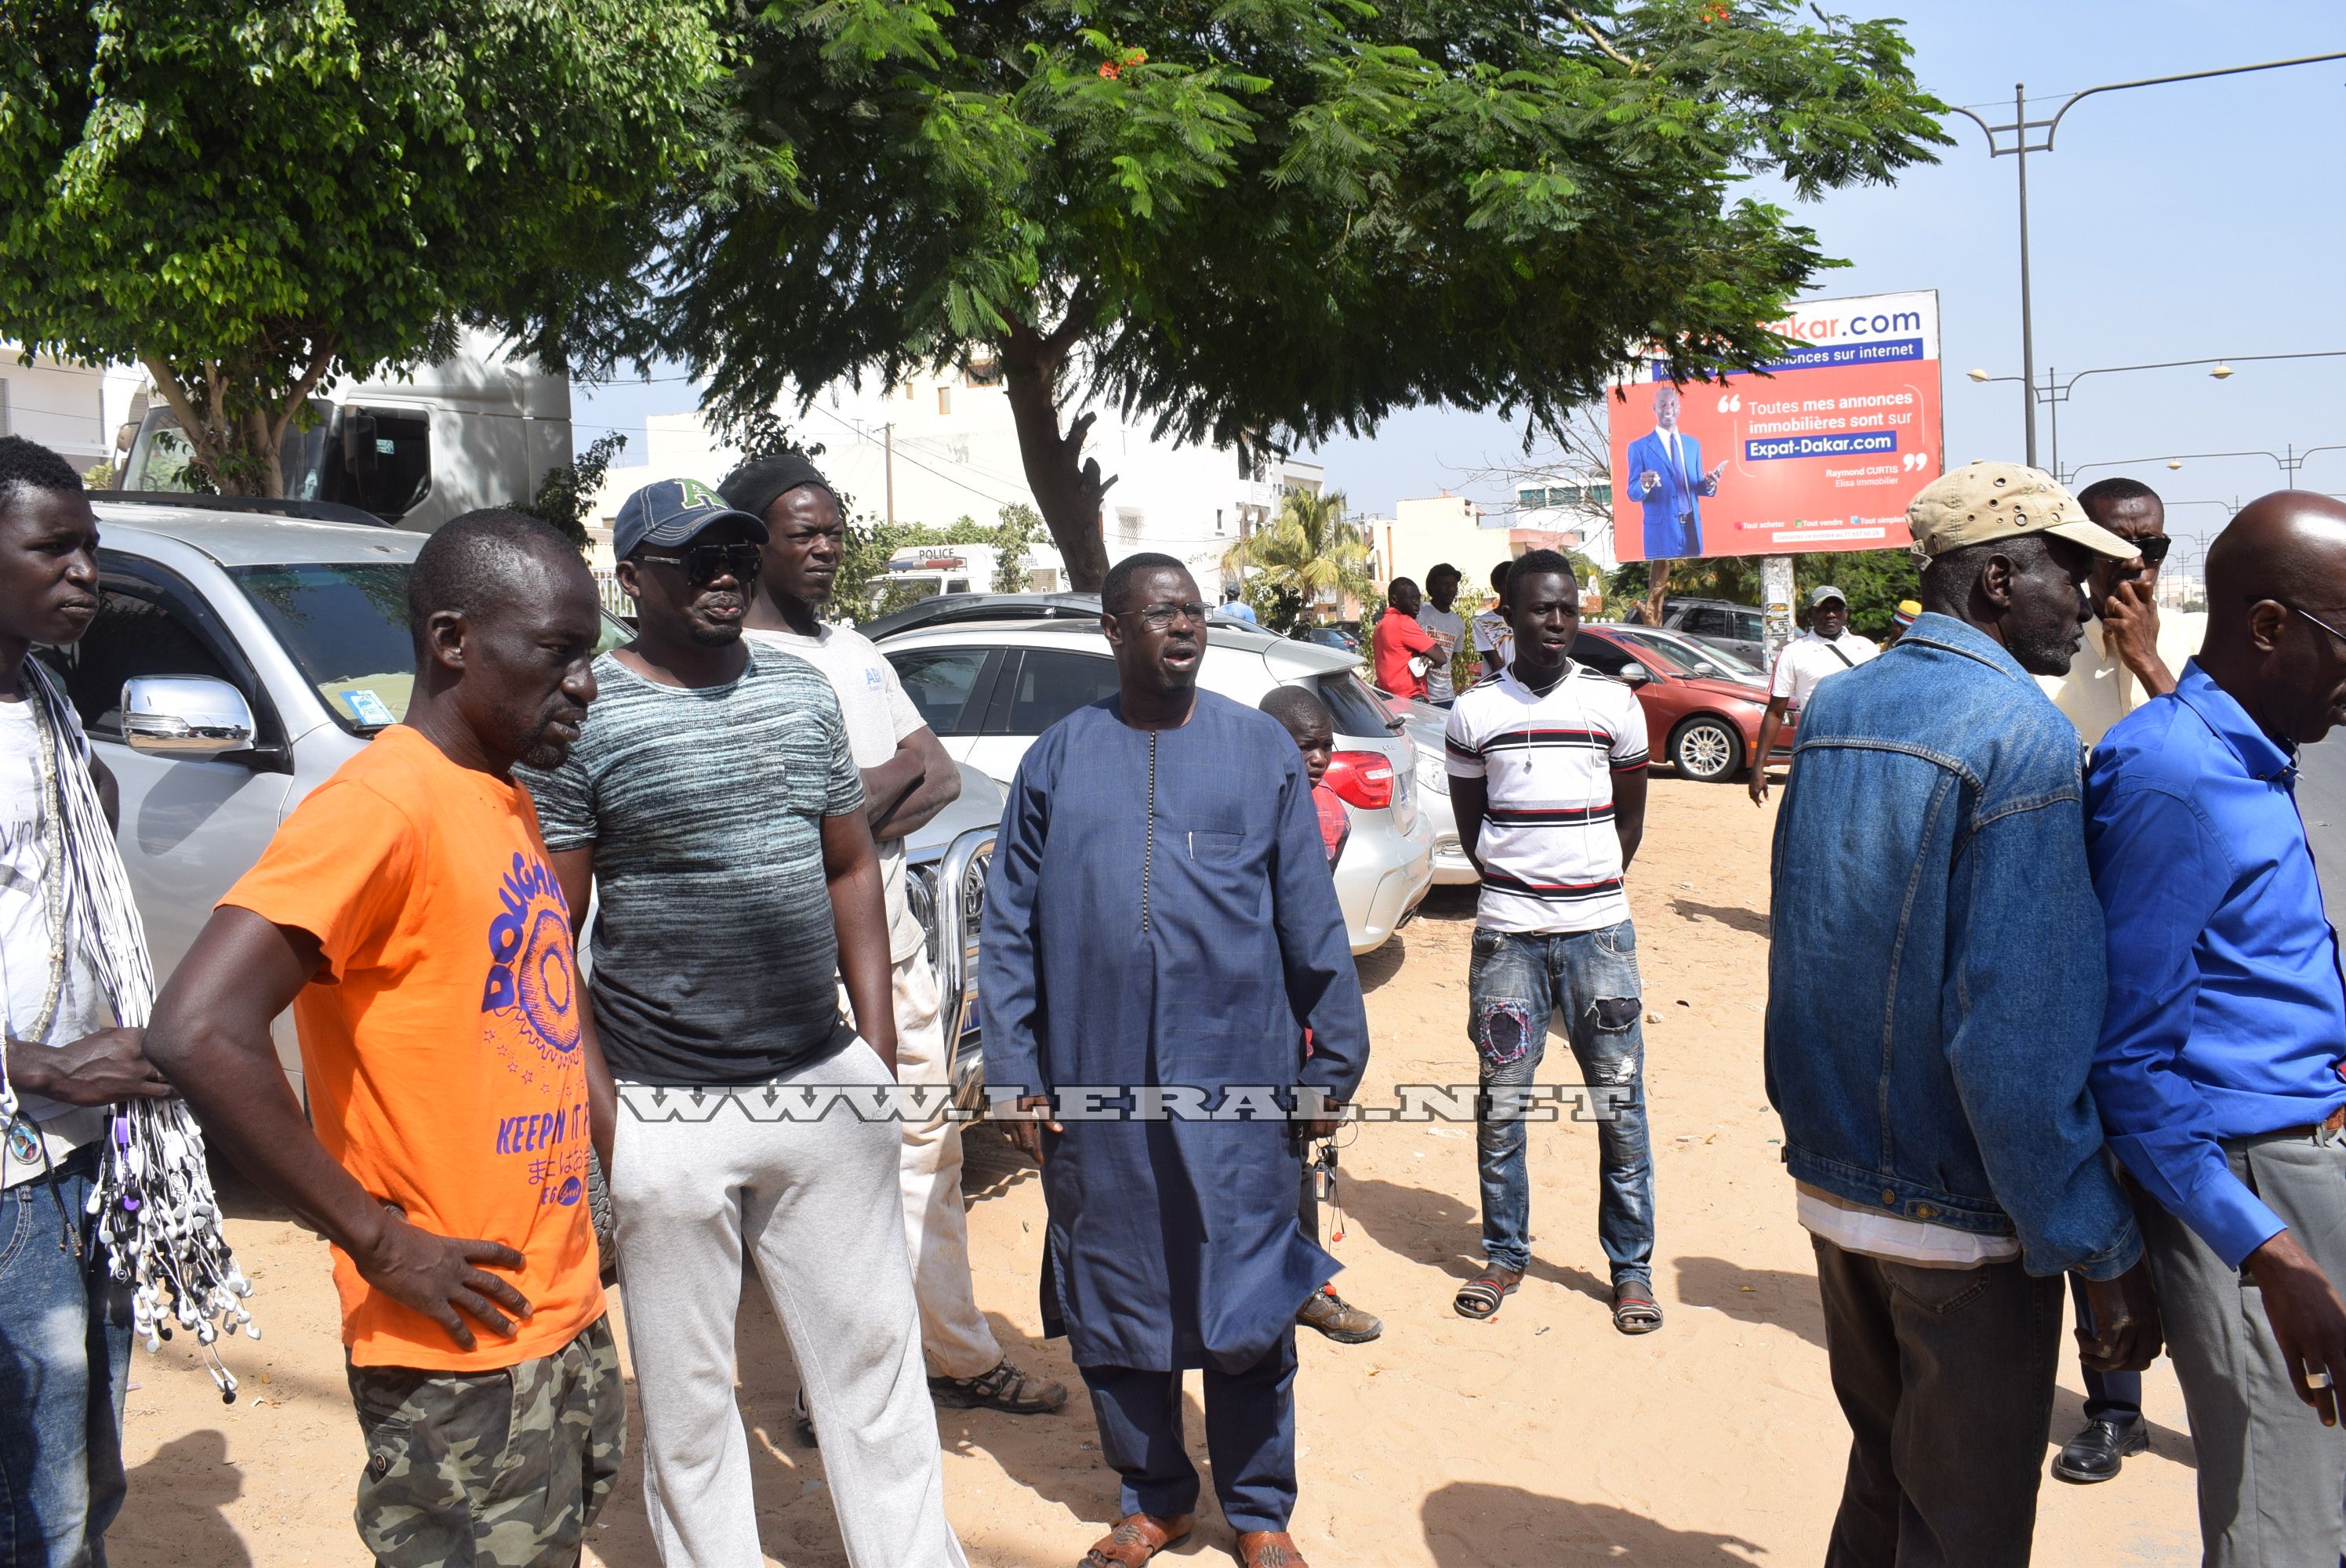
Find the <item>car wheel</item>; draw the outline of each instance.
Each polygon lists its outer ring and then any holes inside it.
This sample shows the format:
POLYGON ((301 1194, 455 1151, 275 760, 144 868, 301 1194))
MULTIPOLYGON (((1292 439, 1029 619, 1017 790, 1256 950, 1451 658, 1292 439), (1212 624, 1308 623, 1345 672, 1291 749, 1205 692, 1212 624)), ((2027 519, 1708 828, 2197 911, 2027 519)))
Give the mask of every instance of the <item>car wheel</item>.
POLYGON ((1719 717, 1705 715, 1687 720, 1672 734, 1668 748, 1669 758, 1680 776, 1707 783, 1729 780, 1741 766, 1744 748, 1742 738, 1732 725, 1719 717))

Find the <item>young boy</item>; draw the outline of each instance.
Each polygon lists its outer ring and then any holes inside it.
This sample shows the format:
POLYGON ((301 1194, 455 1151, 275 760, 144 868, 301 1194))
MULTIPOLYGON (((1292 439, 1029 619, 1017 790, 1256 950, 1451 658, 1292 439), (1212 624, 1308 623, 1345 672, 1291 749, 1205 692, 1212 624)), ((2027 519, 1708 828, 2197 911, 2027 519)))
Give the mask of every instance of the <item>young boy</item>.
MULTIPOLYGON (((1300 750, 1312 788, 1312 795, 1331 872, 1340 859, 1351 830, 1348 811, 1341 798, 1322 781, 1334 750, 1332 718, 1328 709, 1306 687, 1281 685, 1270 693, 1259 706, 1285 727, 1300 750)), ((1364 1343, 1381 1336, 1382 1319, 1349 1304, 1327 1283, 1299 1310, 1297 1321, 1340 1343, 1364 1343)), ((1301 1186, 1299 1219, 1309 1235, 1318 1236, 1317 1174, 1313 1163, 1306 1161, 1301 1186)))

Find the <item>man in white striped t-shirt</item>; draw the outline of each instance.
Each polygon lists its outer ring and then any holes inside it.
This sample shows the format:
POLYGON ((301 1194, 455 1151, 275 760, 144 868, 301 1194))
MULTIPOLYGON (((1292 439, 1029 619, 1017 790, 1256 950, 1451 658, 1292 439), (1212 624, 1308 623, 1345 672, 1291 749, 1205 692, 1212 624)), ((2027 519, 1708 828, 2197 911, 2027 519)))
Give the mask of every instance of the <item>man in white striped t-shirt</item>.
POLYGON ((1502 604, 1514 636, 1513 664, 1457 697, 1446 728, 1447 769, 1462 847, 1483 876, 1470 974, 1470 1027, 1484 1092, 1478 1139, 1486 1270, 1458 1291, 1454 1307, 1464 1317, 1487 1319, 1519 1286, 1530 1260, 1525 1121, 1552 1013, 1562 1013, 1600 1131, 1599 1237, 1612 1271, 1614 1323, 1623 1333, 1648 1333, 1662 1322, 1651 1284, 1654 1182, 1642 1094, 1641 1004, 1635 938, 1622 878, 1641 838, 1647 793, 1647 741, 1642 709, 1630 687, 1567 657, 1578 631, 1578 585, 1567 560, 1542 549, 1515 562, 1502 604))

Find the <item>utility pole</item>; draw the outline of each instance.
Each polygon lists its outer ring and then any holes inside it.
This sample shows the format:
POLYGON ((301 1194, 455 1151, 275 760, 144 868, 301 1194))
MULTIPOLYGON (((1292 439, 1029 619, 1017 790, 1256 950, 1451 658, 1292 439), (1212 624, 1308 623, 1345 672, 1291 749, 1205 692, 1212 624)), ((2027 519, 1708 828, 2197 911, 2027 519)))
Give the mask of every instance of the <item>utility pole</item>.
POLYGON ((892 470, 892 423, 883 423, 883 465, 885 494, 885 521, 892 527, 894 523, 892 470))
POLYGON ((1792 636, 1795 581, 1792 558, 1787 554, 1763 555, 1760 561, 1763 643, 1768 668, 1771 673, 1776 660, 1792 636))
POLYGON ((2049 117, 2030 120, 2024 84, 2015 84, 2015 119, 2008 125, 1993 125, 1971 109, 1956 107, 1952 111, 1972 120, 1987 137, 1992 158, 2014 157, 2018 177, 2020 267, 2026 456, 2029 465, 2035 466, 2035 404, 2026 171, 2027 154, 2052 152, 2059 123, 2079 101, 2097 94, 2276 69, 2346 58, 2345 51, 2100 85, 2070 95, 2049 117), (2033 139, 2041 130, 2042 141, 2033 139))

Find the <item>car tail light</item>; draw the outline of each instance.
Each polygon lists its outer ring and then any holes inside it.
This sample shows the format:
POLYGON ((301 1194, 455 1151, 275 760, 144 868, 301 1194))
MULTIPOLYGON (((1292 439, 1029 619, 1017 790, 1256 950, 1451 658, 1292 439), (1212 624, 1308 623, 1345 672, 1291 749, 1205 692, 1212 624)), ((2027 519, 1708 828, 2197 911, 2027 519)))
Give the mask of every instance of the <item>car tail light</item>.
POLYGON ((1363 750, 1338 750, 1331 755, 1322 780, 1346 803, 1363 809, 1383 809, 1393 802, 1395 778, 1392 762, 1382 753, 1363 750))

